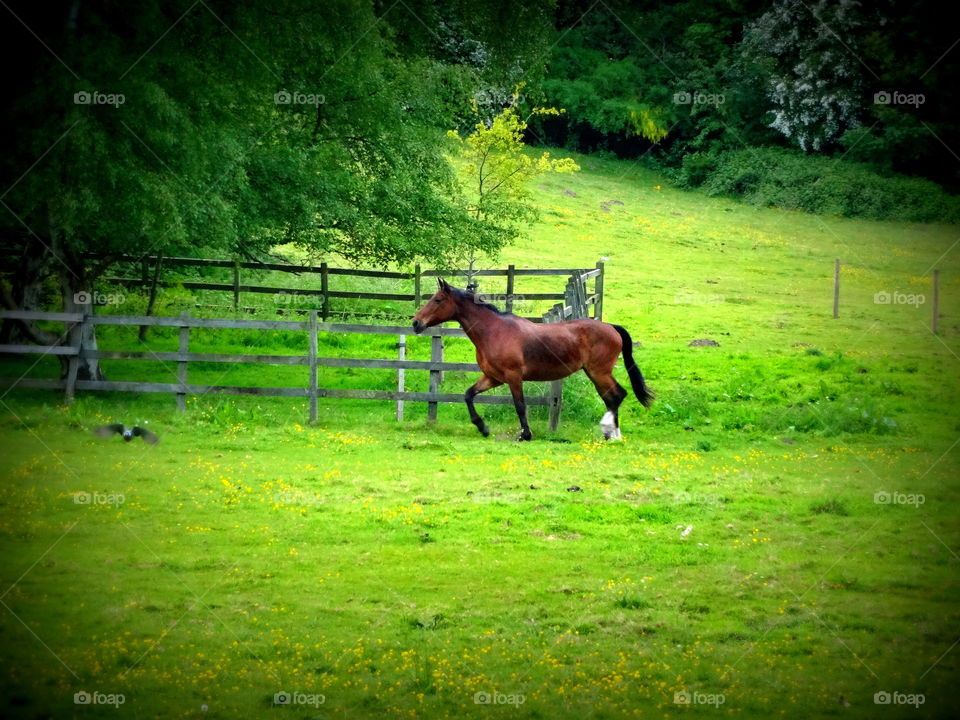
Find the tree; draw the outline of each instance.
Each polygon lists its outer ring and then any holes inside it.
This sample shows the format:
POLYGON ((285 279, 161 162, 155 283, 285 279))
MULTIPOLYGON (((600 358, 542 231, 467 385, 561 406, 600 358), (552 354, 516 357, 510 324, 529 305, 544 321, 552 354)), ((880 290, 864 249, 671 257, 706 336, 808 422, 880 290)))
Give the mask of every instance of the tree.
POLYGON ((856 56, 855 32, 862 24, 859 4, 856 0, 820 1, 814 4, 778 2, 748 27, 745 33, 744 47, 745 55, 765 58, 769 73, 766 83, 768 96, 773 106, 773 120, 769 125, 805 151, 819 151, 833 145, 844 132, 858 126, 863 102, 862 67, 856 56))
MULTIPOLYGON (((579 166, 570 158, 553 159, 546 150, 536 154, 529 152, 522 140, 528 124, 520 115, 518 107, 507 107, 488 123, 479 122, 468 136, 462 137, 454 131, 447 133, 457 147, 451 160, 459 166, 460 188, 460 202, 477 223, 492 230, 489 242, 472 248, 469 260, 472 271, 477 252, 491 253, 523 236, 527 225, 538 216, 530 201, 529 184, 535 178, 547 172, 568 173, 579 170, 579 166)), ((559 115, 560 111, 549 108, 534 108, 533 113, 540 115, 559 115)))
MULTIPOLYGON (((31 30, 19 26, 23 80, 9 117, 11 149, 2 159, 5 213, 0 229, 24 269, 2 293, 6 307, 35 307, 42 282, 55 279, 66 310, 90 311, 88 290, 114 257, 124 254, 217 254, 258 260, 279 244, 295 243, 315 255, 337 254, 353 261, 451 263, 475 247, 496 248, 500 236, 484 227, 455 200, 456 177, 443 154, 443 128, 452 126, 442 111, 468 75, 426 54, 397 54, 392 27, 411 18, 376 16, 371 2, 294 0, 277 4, 148 0, 132 4, 103 0, 77 0, 41 7, 15 2, 12 10, 31 30)), ((51 339, 36 327, 25 323, 22 331, 40 343, 51 339)), ((80 377, 99 378, 99 366, 92 360, 80 369, 80 377)), ((92 333, 83 343, 96 347, 92 333)))

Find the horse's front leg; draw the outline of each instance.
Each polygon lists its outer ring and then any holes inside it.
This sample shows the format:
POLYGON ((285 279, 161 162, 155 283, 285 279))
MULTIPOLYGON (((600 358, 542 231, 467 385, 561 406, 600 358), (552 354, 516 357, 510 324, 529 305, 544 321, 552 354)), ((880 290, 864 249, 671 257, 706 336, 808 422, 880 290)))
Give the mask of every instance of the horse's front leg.
POLYGON ((521 429, 518 441, 528 441, 532 439, 532 434, 529 427, 527 417, 525 400, 523 395, 522 380, 516 379, 508 382, 510 387, 520 424, 521 429))
POLYGON ((465 392, 465 400, 472 423, 473 423, 484 437, 489 436, 489 429, 481 416, 477 413, 474 402, 475 395, 498 386, 504 383, 484 375, 465 392))

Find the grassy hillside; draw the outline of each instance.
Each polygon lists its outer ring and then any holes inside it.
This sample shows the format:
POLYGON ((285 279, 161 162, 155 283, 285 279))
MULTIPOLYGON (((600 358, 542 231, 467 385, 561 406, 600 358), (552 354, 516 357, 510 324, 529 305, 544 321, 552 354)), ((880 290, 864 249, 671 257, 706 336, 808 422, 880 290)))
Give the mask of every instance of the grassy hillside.
MULTIPOLYGON (((581 157, 582 173, 545 180, 535 191, 544 218, 529 242, 490 264, 586 266, 608 257, 605 319, 625 325, 640 344, 636 358, 660 398, 649 412, 630 399, 623 405, 624 444, 599 442, 600 402, 583 378, 567 382, 562 429, 551 437, 543 413, 535 414, 533 443, 519 445, 512 408, 483 408, 495 437, 481 439, 458 406, 442 406, 436 427, 424 423, 425 407, 407 406, 407 422, 396 424, 390 403, 322 402, 320 423, 308 428, 300 400, 201 397, 178 416, 172 397, 84 396, 66 410, 52 394, 14 391, 2 397, 0 529, 5 716, 116 716, 113 707, 73 705, 76 691, 124 694, 123 711, 142 717, 239 717, 273 713, 301 717, 671 717, 692 711, 677 700, 744 717, 949 716, 952 702, 959 537, 956 525, 960 268, 957 227, 864 222, 753 208, 677 190, 636 164, 581 157), (93 439, 88 428, 109 420, 148 420, 163 438, 157 447, 93 439), (929 269, 941 269, 941 333, 930 334, 929 269), (923 696, 923 706, 877 707, 873 696, 883 692, 923 696), (831 318, 833 261, 844 263, 840 319, 831 318), (875 304, 877 292, 927 295, 923 304, 875 304), (303 695, 289 708, 272 704, 280 690, 303 695), (704 337, 720 346, 688 347, 704 337)), ((305 340, 292 333, 197 332, 193 350, 304 352, 305 340)), ((303 369, 191 365, 193 383, 303 385, 303 369)), ((323 350, 348 356, 393 357, 392 339, 329 337, 323 350)), ((322 386, 391 387, 390 372, 326 370, 322 386)), ((168 366, 118 361, 105 364, 111 379, 170 377, 168 366)), ((100 338, 104 348, 137 347, 133 333, 111 329, 100 338)), ((152 334, 151 348, 175 350, 174 334, 152 334)), ((522 280, 518 293, 553 289, 548 280, 522 280)), ((464 389, 472 378, 450 372, 443 389, 464 389)), ((448 359, 470 358, 466 341, 448 345, 448 359)), ((427 343, 413 339, 411 357, 427 358, 427 343)), ((408 373, 412 390, 426 386, 425 374, 408 373)), ((10 362, 1 373, 16 376, 30 365, 10 362)), ((29 372, 53 372, 46 359, 29 372)))

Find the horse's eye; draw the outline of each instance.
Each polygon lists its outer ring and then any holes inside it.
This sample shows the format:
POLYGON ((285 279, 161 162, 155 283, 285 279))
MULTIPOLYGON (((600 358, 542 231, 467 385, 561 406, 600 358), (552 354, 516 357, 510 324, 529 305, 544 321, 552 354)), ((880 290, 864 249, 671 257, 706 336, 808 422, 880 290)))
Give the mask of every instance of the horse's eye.
POLYGON ((442 303, 442 299, 438 298, 437 298, 433 300, 435 301, 433 302, 438 303, 442 303))

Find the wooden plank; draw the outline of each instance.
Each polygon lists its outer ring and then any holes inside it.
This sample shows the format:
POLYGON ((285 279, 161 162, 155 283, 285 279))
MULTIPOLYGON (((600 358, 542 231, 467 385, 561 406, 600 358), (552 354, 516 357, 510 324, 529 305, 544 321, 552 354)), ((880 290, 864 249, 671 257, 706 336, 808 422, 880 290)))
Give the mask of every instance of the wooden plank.
MULTIPOLYGON (((75 397, 76 383, 78 378, 79 362, 78 353, 74 352, 69 358, 64 386, 65 396, 65 403, 69 405, 73 403, 75 397)), ((75 323, 69 325, 69 339, 72 345, 71 350, 82 351, 82 331, 83 325, 75 323)))
POLYGON ((49 312, 37 311, 13 310, 2 310, 0 313, 0 319, 27 320, 43 320, 55 322, 65 322, 78 323, 83 321, 84 317, 82 313, 49 312))
POLYGON ((250 363, 274 365, 290 365, 303 366, 309 364, 309 356, 262 355, 228 354, 211 353, 131 351, 84 350, 80 356, 86 358, 128 360, 151 360, 165 362, 201 362, 224 363, 250 363))
MULTIPOLYGON (((163 362, 198 362, 300 366, 309 366, 311 361, 309 356, 222 354, 218 353, 133 351, 83 350, 79 356, 83 358, 122 360, 139 360, 163 362)), ((480 372, 480 368, 476 363, 462 362, 441 362, 368 358, 316 357, 316 365, 321 367, 401 370, 480 372)), ((33 349, 37 346, 25 346, 33 349)))
POLYGON ((594 318, 598 320, 602 320, 603 308, 604 279, 605 269, 605 265, 603 261, 598 261, 597 268, 600 272, 597 276, 595 284, 595 293, 597 300, 594 306, 594 318))
POLYGON ((555 300, 563 300, 565 296, 563 293, 522 293, 523 300, 542 300, 546 301, 555 300))
POLYGON ((9 391, 17 388, 36 389, 50 389, 61 390, 65 389, 65 381, 62 379, 40 378, 24 378, 0 378, 0 387, 6 387, 9 391))
MULTIPOLYGON (((406 358, 406 348, 405 335, 400 334, 398 344, 398 361, 402 363, 406 358)), ((405 369, 401 366, 397 371, 397 392, 405 392, 405 369)), ((404 417, 404 400, 396 400, 396 417, 397 421, 402 421, 404 417)))
POLYGON ((77 356, 79 348, 72 346, 49 346, 14 344, 4 344, 0 346, 0 354, 35 354, 59 356, 77 356))
POLYGON ((327 367, 373 369, 393 369, 418 370, 436 372, 450 371, 479 372, 481 368, 475 363, 469 363, 434 361, 352 358, 332 357, 330 358, 318 358, 318 366, 327 367))
POLYGON ((240 271, 241 265, 239 261, 234 263, 233 272, 233 307, 235 311, 239 306, 239 300, 241 288, 240 283, 240 271))
MULTIPOLYGON (((437 336, 433 336, 431 340, 431 361, 435 363, 441 363, 443 360, 443 341, 441 337, 437 336)), ((435 369, 430 371, 429 382, 429 390, 430 394, 434 395, 438 394, 441 377, 441 370, 435 369)), ((437 401, 431 401, 428 406, 428 422, 434 423, 437 419, 438 409, 437 401)))
POLYGON ((308 383, 309 395, 309 422, 312 424, 317 422, 318 416, 318 399, 317 390, 318 386, 317 369, 318 340, 317 319, 317 310, 311 310, 309 317, 309 355, 308 359, 309 363, 309 379, 308 383))
POLYGON ((515 265, 509 264, 507 270, 507 280, 506 293, 505 310, 508 312, 512 312, 513 308, 513 299, 515 283, 516 271, 515 265))
MULTIPOLYGON (((427 270, 422 273, 424 277, 431 277, 466 276, 470 274, 481 277, 500 277, 508 275, 508 270, 487 269, 489 270, 476 270, 472 271, 466 270, 427 270)), ((561 275, 568 276, 575 273, 584 272, 589 272, 592 268, 558 268, 554 269, 515 269, 515 276, 550 276, 561 275)))
POLYGON ((194 318, 142 316, 98 315, 89 319, 96 325, 114 325, 125 326, 142 324, 166 327, 180 327, 185 326, 193 328, 228 329, 290 330, 305 330, 309 327, 307 322, 297 321, 276 321, 215 318, 194 318))
MULTIPOLYGON (((405 392, 376 390, 336 389, 320 388, 318 392, 322 398, 386 400, 403 400, 409 402, 446 403, 464 403, 464 396, 460 393, 405 392)), ((475 397, 476 403, 513 405, 512 395, 492 395, 484 394, 475 397)), ((546 406, 550 403, 549 396, 526 396, 525 400, 528 405, 546 406)))
MULTIPOLYGON (((184 354, 189 353, 189 338, 190 328, 185 325, 180 327, 179 332, 179 353, 184 354)), ((182 388, 186 386, 188 381, 188 361, 179 361, 177 364, 177 377, 181 387, 182 388)), ((186 393, 181 389, 177 394, 177 403, 178 411, 182 413, 186 411, 186 393)), ((181 316, 184 320, 189 319, 189 312, 185 311, 181 316)))
POLYGON ((421 268, 419 263, 415 264, 414 287, 414 312, 416 313, 419 309, 420 302, 422 298, 421 283, 421 268))
POLYGON ((322 318, 325 322, 329 316, 329 300, 330 296, 329 291, 329 277, 327 263, 323 262, 321 266, 321 283, 322 305, 322 318))
POLYGON ((407 301, 413 301, 416 297, 409 293, 389 293, 367 292, 337 291, 331 291, 327 294, 333 298, 356 299, 386 300, 407 301))
POLYGON ((215 394, 291 397, 306 398, 310 391, 304 387, 293 388, 201 385, 170 383, 77 380, 77 390, 136 392, 149 392, 173 394, 183 393, 188 395, 215 394))
POLYGON ((562 400, 563 380, 557 380, 550 383, 549 421, 548 426, 550 431, 556 431, 559 426, 562 408, 562 400))

